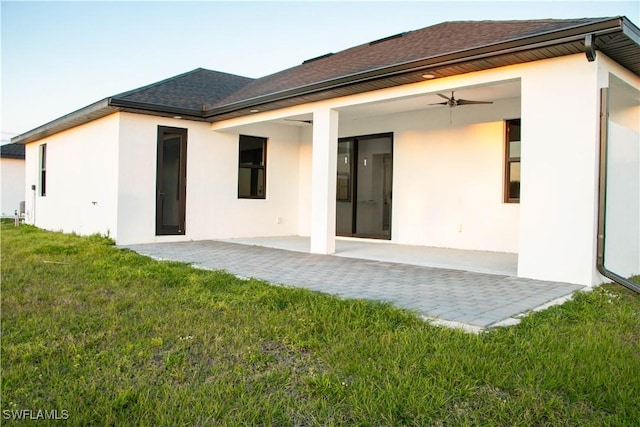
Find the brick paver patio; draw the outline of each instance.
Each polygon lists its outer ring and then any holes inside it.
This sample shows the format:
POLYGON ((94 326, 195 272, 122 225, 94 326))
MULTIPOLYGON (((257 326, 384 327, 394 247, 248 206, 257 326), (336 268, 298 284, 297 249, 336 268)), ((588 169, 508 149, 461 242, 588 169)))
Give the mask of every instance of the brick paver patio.
POLYGON ((251 277, 277 284, 306 288, 346 298, 359 298, 386 301, 396 306, 413 310, 424 317, 477 331, 488 327, 512 323, 517 316, 550 303, 564 300, 584 286, 573 284, 533 280, 502 275, 487 274, 456 270, 324 255, 320 255, 263 247, 216 241, 193 241, 188 242, 143 244, 120 246, 157 259, 187 262, 201 268, 226 271, 241 277, 251 277))

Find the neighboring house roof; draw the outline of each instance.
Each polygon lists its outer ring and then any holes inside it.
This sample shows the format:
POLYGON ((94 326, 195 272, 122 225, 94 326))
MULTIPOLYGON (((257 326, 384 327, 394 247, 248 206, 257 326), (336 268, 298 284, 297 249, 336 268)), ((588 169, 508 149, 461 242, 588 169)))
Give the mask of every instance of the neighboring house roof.
POLYGON ((187 119, 213 122, 251 114, 253 110, 267 111, 294 105, 422 81, 426 72, 437 78, 588 51, 590 44, 636 74, 640 76, 640 29, 624 17, 556 20, 552 19, 515 21, 471 21, 447 22, 419 30, 407 32, 306 61, 301 65, 255 80, 223 73, 200 69, 103 100, 14 138, 14 142, 27 143, 116 111, 125 111, 166 116, 180 116, 187 119))
POLYGON ((21 144, 14 143, 10 144, 7 144, 0 146, 0 158, 24 159, 25 159, 25 146, 21 144))

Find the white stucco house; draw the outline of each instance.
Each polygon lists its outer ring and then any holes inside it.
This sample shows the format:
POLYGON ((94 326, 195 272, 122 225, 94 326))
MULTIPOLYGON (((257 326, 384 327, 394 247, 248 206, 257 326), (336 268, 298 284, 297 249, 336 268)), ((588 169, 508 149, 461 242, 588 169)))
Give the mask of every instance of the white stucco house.
POLYGON ((624 17, 556 20, 449 22, 389 37, 305 61, 301 65, 256 80, 201 68, 99 101, 12 139, 26 146, 26 218, 34 225, 48 229, 110 235, 119 244, 189 240, 298 235, 310 236, 312 253, 333 253, 336 236, 387 240, 399 244, 517 253, 517 276, 595 286, 604 280, 596 266, 599 258, 599 223, 607 228, 607 266, 625 277, 640 273, 640 29, 624 17), (599 178, 606 177, 606 211, 599 199, 599 178), (606 160, 607 176, 601 175, 600 159, 606 160))
POLYGON ((24 206, 25 188, 25 146, 20 144, 5 144, 0 147, 0 216, 3 218, 14 217, 16 212, 21 215, 21 206, 24 206))

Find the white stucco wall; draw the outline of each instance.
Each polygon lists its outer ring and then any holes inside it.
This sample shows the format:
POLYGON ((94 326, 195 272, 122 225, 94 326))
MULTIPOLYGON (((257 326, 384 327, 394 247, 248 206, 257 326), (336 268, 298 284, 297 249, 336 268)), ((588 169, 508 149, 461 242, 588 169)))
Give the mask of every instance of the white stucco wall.
POLYGON ((435 108, 341 123, 340 136, 354 136, 393 131, 394 136, 393 159, 393 194, 392 241, 396 243, 440 247, 505 252, 518 252, 518 240, 519 204, 503 204, 504 119, 520 117, 520 103, 518 98, 495 101, 495 105, 487 105, 455 108, 451 113, 448 108, 435 108), (453 114, 451 124, 449 113, 453 114))
POLYGON ((20 202, 25 200, 25 159, 0 158, 0 186, 1 190, 0 211, 2 217, 14 217, 15 210, 19 210, 20 202))
POLYGON ((311 186, 312 154, 312 141, 311 126, 300 128, 299 158, 298 186, 298 228, 296 234, 303 236, 310 236, 311 218, 311 195, 309 190, 311 186))
MULTIPOLYGON (((599 148, 599 88, 608 85, 609 72, 613 70, 629 78, 632 86, 638 89, 638 78, 599 52, 596 62, 587 62, 582 54, 531 63, 522 69, 522 188, 518 276, 594 285, 602 283, 605 279, 596 271, 596 246, 598 195, 597 191, 599 148)), ((634 250, 636 237, 632 237, 621 250, 634 250)), ((632 207, 639 196, 631 183, 630 190, 636 192, 630 199, 632 207)), ((639 167, 637 162, 623 173, 634 175, 631 169, 639 167)), ((637 222, 637 216, 628 221, 637 222)))
POLYGON ((606 268, 624 277, 629 277, 640 274, 640 133, 611 121, 609 128, 608 171, 606 227, 605 262, 606 268))
POLYGON ((596 284, 599 280, 595 268, 595 243, 597 196, 597 169, 599 98, 597 64, 587 62, 582 54, 531 63, 522 70, 522 187, 518 275, 526 277, 571 282, 589 285, 596 284))
MULTIPOLYGON (((192 167, 202 155, 198 150, 204 139, 209 133, 205 124, 197 122, 127 113, 122 113, 120 118, 119 139, 119 190, 117 214, 118 218, 118 244, 139 243, 156 241, 155 233, 156 227, 156 175, 158 126, 167 126, 187 129, 187 206, 186 213, 187 233, 190 229, 191 201, 190 189, 192 185, 197 187, 197 183, 192 183, 190 177, 192 167)), ((183 241, 186 236, 175 236, 183 241)))
MULTIPOLYGON (((609 94, 610 104, 607 164, 607 188, 605 237, 605 267, 619 275, 626 277, 640 274, 640 101, 640 88, 633 85, 634 78, 627 75, 628 83, 613 74, 609 74, 609 94)), ((610 71, 625 75, 624 70, 618 69, 608 60, 604 72, 610 71)))
POLYGON ((212 132, 206 123, 133 114, 122 114, 120 129, 120 194, 118 211, 119 227, 118 244, 175 240, 195 240, 255 236, 295 235, 298 231, 298 217, 299 129, 291 126, 264 125, 244 128, 242 134, 267 137, 267 196, 265 200, 239 199, 237 195, 239 133, 221 132, 212 132), (155 213, 157 125, 187 128, 187 167, 186 232, 185 236, 155 236, 155 213))
MULTIPOLYGON (((216 183, 215 192, 205 191, 217 197, 208 196, 213 215, 207 219, 207 228, 202 230, 202 235, 221 237, 278 236, 298 234, 299 162, 299 131, 298 127, 269 124, 245 127, 242 134, 267 138, 266 182, 266 199, 239 199, 237 195, 238 163, 238 149, 239 133, 210 132, 210 138, 215 147, 216 166, 210 169, 209 176, 202 180, 216 183)), ((203 193, 202 198, 208 197, 203 193)))
POLYGON ((26 203, 26 221, 41 228, 86 234, 98 233, 115 237, 118 182, 118 114, 114 114, 26 145, 26 190, 24 195, 26 203), (39 167, 39 147, 43 144, 47 144, 46 177, 46 196, 40 196, 39 167), (31 190, 31 185, 36 185, 35 192, 31 190))

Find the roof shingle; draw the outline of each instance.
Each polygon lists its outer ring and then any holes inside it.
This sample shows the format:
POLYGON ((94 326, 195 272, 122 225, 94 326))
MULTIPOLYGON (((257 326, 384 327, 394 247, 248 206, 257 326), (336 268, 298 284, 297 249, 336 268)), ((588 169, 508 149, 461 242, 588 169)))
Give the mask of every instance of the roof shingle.
POLYGON ((27 143, 118 111, 167 116, 180 116, 191 120, 218 121, 250 114, 258 107, 264 111, 422 81, 424 69, 438 78, 542 59, 585 52, 584 35, 596 35, 595 47, 636 74, 640 75, 640 29, 624 17, 606 18, 556 19, 509 21, 462 21, 446 22, 421 29, 400 34, 350 48, 334 54, 323 55, 291 68, 257 79, 249 78, 200 68, 180 75, 105 99, 13 138, 14 142, 27 143))
POLYGON ((223 105, 307 85, 390 66, 501 43, 609 19, 612 18, 585 18, 585 19, 506 21, 461 21, 447 22, 405 33, 397 37, 391 37, 382 42, 364 44, 255 80, 234 93, 219 101, 216 106, 223 105))
POLYGON ((242 88, 255 79, 199 68, 189 72, 173 77, 139 88, 113 96, 112 99, 186 109, 200 111, 217 102, 242 88))
POLYGON ((12 144, 7 144, 0 146, 0 157, 2 158, 25 159, 25 146, 21 144, 14 143, 12 144))

